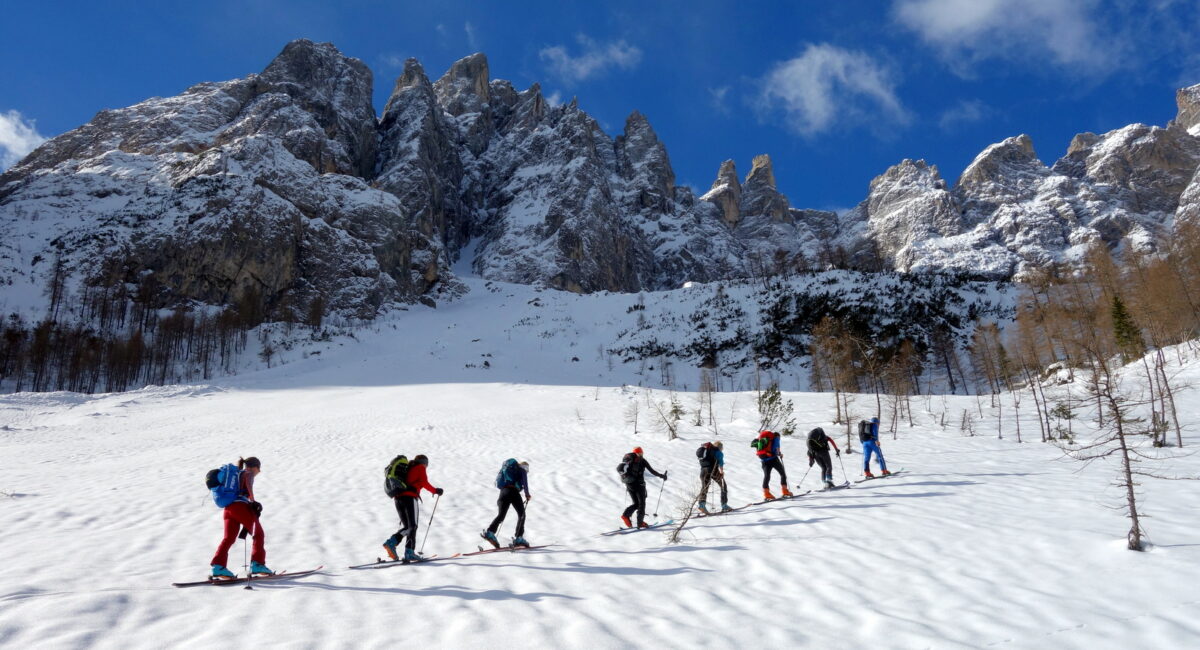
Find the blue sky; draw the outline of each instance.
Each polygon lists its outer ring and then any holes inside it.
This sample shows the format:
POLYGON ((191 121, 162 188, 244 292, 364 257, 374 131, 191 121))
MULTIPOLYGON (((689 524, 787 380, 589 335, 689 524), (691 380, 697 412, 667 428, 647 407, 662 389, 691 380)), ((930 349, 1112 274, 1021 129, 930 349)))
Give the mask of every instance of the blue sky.
POLYGON ((848 208, 865 197, 870 179, 904 158, 926 158, 952 182, 982 147, 1012 135, 1028 133, 1047 165, 1062 155, 1075 132, 1103 132, 1135 122, 1163 125, 1174 116, 1174 89, 1200 82, 1200 0, 920 0, 752 2, 391 2, 208 1, 204 2, 32 2, 9 0, 0 10, 0 169, 36 143, 87 122, 98 110, 130 105, 151 96, 175 95, 196 82, 232 79, 262 70, 291 38, 329 41, 374 70, 376 108, 380 111, 406 57, 418 57, 434 79, 456 59, 480 50, 488 55, 493 78, 509 79, 522 88, 539 81, 547 95, 566 101, 573 97, 611 133, 619 132, 632 109, 645 113, 668 147, 679 183, 707 190, 722 160, 733 158, 744 177, 755 154, 770 153, 780 187, 796 207, 848 208))

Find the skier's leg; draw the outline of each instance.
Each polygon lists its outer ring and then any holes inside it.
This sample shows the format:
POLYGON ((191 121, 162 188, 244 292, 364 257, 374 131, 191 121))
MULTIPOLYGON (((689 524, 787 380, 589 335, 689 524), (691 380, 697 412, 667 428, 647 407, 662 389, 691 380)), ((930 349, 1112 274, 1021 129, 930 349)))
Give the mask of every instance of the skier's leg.
POLYGON ((886 472, 887 470, 886 463, 881 449, 876 443, 875 448, 876 454, 881 470, 886 472))
POLYGON ((723 474, 717 479, 718 484, 720 488, 721 496, 721 502, 723 506, 728 503, 727 485, 723 474))
POLYGON ((764 490, 769 489, 769 483, 771 474, 772 464, 769 460, 762 463, 763 477, 762 486, 764 490))
POLYGON ((498 510, 498 514, 487 528, 490 533, 496 533, 499 527, 505 518, 511 502, 509 496, 509 489, 503 489, 500 492, 497 502, 498 510))
POLYGON ((394 497, 393 501, 396 509, 400 524, 400 528, 393 535, 391 539, 397 546, 403 539, 407 530, 407 523, 405 511, 405 506, 403 505, 401 497, 394 497))
POLYGON ((636 486, 635 494, 637 518, 636 523, 640 526, 644 521, 647 502, 647 488, 644 482, 636 486))
POLYGON ((524 533, 525 519, 526 515, 525 506, 518 490, 513 489, 511 493, 511 504, 518 517, 515 537, 524 538, 524 533))
POLYGON ((623 517, 628 518, 638 509, 638 499, 636 485, 632 484, 627 484, 627 492, 631 499, 631 503, 623 512, 623 517))
POLYGON ((773 460, 777 467, 777 470, 780 476, 781 486, 786 493, 787 489, 787 480, 785 467, 780 458, 777 457, 773 460))
POLYGON ((405 548, 411 550, 415 550, 417 534, 419 525, 417 501, 415 497, 404 496, 399 499, 401 506, 401 514, 404 527, 405 548))
POLYGON ((223 537, 213 557, 210 562, 210 565, 226 566, 228 561, 228 553, 230 549, 237 540, 237 536, 241 527, 241 523, 235 519, 228 506, 224 509, 223 516, 224 527, 223 532, 223 537))
POLYGON ((875 449, 874 442, 863 442, 863 463, 864 473, 869 471, 870 458, 875 449))
POLYGON ((699 502, 707 502, 711 484, 714 469, 710 467, 702 467, 701 470, 700 476, 702 484, 699 497, 699 502))

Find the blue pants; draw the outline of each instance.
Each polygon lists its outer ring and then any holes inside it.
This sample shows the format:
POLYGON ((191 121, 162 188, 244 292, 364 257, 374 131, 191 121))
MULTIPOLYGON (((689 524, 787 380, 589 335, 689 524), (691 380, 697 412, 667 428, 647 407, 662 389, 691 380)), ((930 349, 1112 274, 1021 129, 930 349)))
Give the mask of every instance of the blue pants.
POLYGON ((881 449, 875 441, 863 442, 864 472, 869 471, 869 465, 872 453, 877 455, 881 470, 886 471, 886 463, 881 449))

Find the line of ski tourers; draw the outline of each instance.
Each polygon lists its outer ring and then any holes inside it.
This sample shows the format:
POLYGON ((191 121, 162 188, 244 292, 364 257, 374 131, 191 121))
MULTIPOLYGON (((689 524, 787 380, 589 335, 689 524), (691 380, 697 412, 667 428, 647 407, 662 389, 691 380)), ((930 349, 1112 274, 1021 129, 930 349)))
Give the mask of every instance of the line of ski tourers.
MULTIPOLYGON (((211 575, 205 582, 173 583, 177 586, 232 583, 306 575, 319 570, 278 574, 266 566, 265 536, 261 522, 262 505, 254 497, 254 479, 261 471, 261 461, 256 457, 247 457, 208 472, 205 481, 217 506, 223 508, 224 534, 210 563, 211 575), (247 576, 240 578, 227 568, 229 552, 237 539, 252 538, 247 576)), ((395 563, 406 564, 434 559, 417 553, 418 506, 422 489, 437 496, 431 520, 444 489, 432 485, 427 477, 428 458, 424 455, 397 456, 385 466, 384 493, 394 501, 401 527, 382 543, 387 558, 349 568, 371 568, 395 563)), ((498 514, 480 535, 492 548, 448 557, 459 557, 491 552, 543 548, 531 546, 524 536, 526 506, 530 499, 528 462, 505 459, 496 477, 498 514), (507 546, 503 546, 496 535, 511 508, 517 515, 515 535, 507 546)), ((617 470, 632 502, 620 516, 622 527, 603 535, 621 534, 668 525, 671 521, 649 526, 645 521, 647 501, 646 472, 666 481, 669 473, 656 471, 645 458, 642 447, 637 447, 623 456, 617 470)), ((710 516, 740 510, 729 506, 724 470, 724 446, 721 441, 703 443, 696 451, 700 467, 701 490, 697 500, 698 516, 710 516), (714 484, 720 489, 720 508, 709 509, 708 497, 714 484)), ((765 429, 751 443, 763 469, 763 499, 742 508, 796 496, 789 490, 779 434, 765 429), (772 473, 779 473, 780 497, 773 495, 770 488, 772 473)), ((849 480, 840 485, 834 484, 830 445, 840 461, 841 449, 819 426, 807 435, 808 467, 820 466, 823 491, 849 487, 849 480)), ((875 478, 870 469, 871 457, 876 457, 883 477, 889 475, 879 442, 879 418, 859 422, 859 438, 863 448, 863 481, 875 478)))

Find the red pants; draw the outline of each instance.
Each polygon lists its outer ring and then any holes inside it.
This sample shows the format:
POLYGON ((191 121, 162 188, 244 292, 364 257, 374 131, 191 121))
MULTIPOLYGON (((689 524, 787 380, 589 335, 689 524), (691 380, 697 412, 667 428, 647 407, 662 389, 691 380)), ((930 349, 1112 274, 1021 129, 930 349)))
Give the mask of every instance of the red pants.
POLYGON ((253 544, 250 561, 265 564, 265 536, 261 524, 252 507, 249 503, 238 501, 224 508, 224 536, 217 550, 210 563, 214 565, 227 566, 229 550, 237 540, 240 529, 245 527, 253 537, 253 544))

